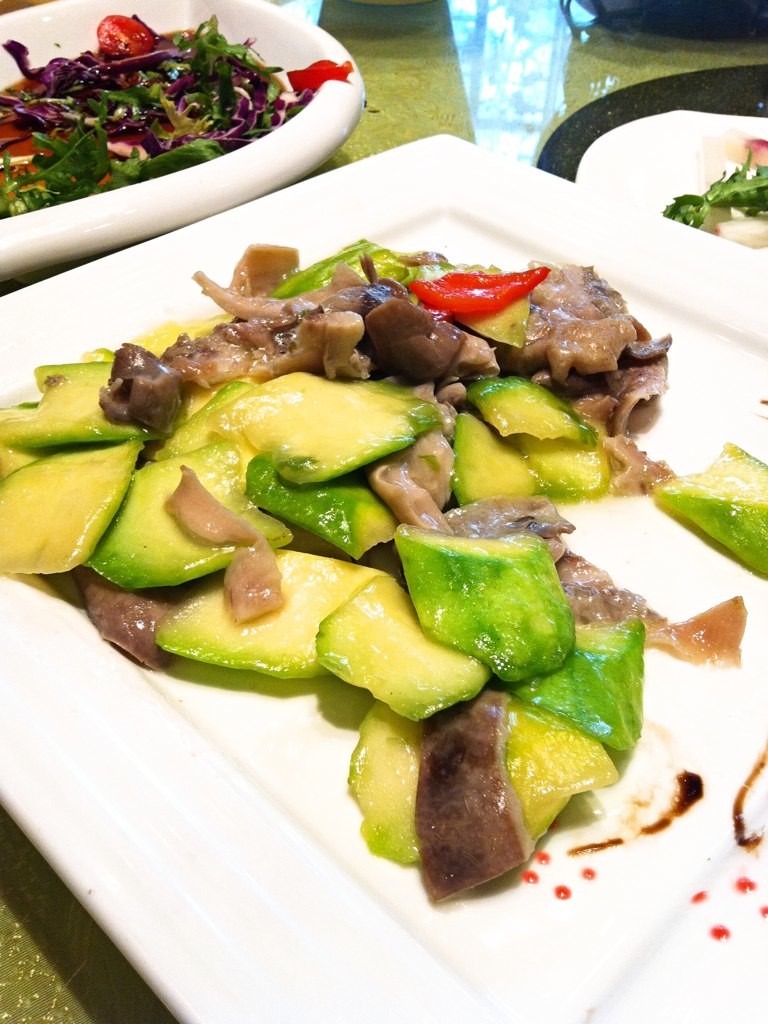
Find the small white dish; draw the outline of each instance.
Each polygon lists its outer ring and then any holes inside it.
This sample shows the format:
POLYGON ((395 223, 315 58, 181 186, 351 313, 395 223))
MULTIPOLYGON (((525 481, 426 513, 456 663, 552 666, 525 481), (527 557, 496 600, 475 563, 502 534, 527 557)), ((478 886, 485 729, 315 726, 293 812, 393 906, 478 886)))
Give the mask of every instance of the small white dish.
MULTIPOLYGON (((287 185, 316 168, 344 143, 361 116, 364 92, 361 76, 355 69, 348 82, 327 82, 304 110, 273 133, 244 148, 197 167, 107 193, 0 221, 0 282, 115 250, 214 214, 287 185)), ((263 62, 287 71, 303 67, 324 58, 341 63, 352 58, 345 48, 324 30, 264 0, 162 0, 132 0, 125 13, 138 15, 159 31, 174 31, 197 26, 215 13, 222 33, 233 43, 252 39, 263 62)), ((34 7, 0 16, 0 41, 15 39, 29 47, 31 64, 38 67, 57 55, 75 56, 95 45, 95 28, 103 16, 118 12, 111 0, 60 0, 56 3, 34 7)), ((0 48, 0 85, 9 86, 19 79, 18 69, 8 54, 0 48)))
POLYGON ((725 172, 734 168, 725 158, 720 165, 713 163, 709 156, 714 150, 707 140, 722 139, 734 131, 759 138, 768 138, 768 118, 736 116, 679 110, 644 117, 624 124, 602 135, 586 150, 578 167, 576 182, 600 195, 626 201, 651 213, 661 214, 673 199, 684 194, 701 194, 725 172))
MULTIPOLYGON (((651 650, 646 661, 645 734, 621 782, 563 817, 528 876, 518 875, 442 906, 429 905, 417 871, 370 855, 359 833, 360 813, 347 787, 348 766, 367 696, 332 679, 289 681, 187 663, 168 674, 143 672, 101 641, 83 614, 37 580, 0 578, 0 799, 183 1024, 283 1021, 452 1024, 597 1024, 768 1019, 768 839, 748 853, 734 839, 734 801, 766 747, 768 712, 767 582, 659 511, 650 497, 606 500, 567 508, 576 529, 568 544, 672 619, 682 619, 739 593, 749 613, 740 669, 697 668, 651 650), (680 771, 701 774, 705 794, 688 812, 651 835, 639 831, 667 809, 680 771)), ((728 439, 768 461, 768 334, 763 289, 749 251, 683 230, 666 221, 456 139, 440 136, 376 155, 0 298, 2 406, 33 396, 32 368, 126 341, 168 320, 195 320, 215 311, 191 278, 196 269, 224 282, 248 243, 269 242, 298 246, 305 265, 363 237, 409 251, 427 247, 458 261, 520 268, 532 260, 590 263, 624 294, 633 313, 654 333, 672 332, 671 385, 642 446, 682 474, 705 468, 728 439)), ((768 773, 756 778, 743 808, 748 830, 758 832, 768 823, 768 773)))

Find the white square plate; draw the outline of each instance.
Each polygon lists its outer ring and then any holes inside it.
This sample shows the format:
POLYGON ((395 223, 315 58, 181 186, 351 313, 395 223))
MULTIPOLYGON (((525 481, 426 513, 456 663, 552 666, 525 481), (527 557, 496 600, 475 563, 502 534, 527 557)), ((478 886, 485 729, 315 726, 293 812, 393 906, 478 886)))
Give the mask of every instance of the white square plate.
MULTIPOLYGON (((566 510, 577 528, 570 545, 675 620, 741 593, 750 611, 741 669, 695 668, 654 651, 647 655, 646 732, 619 785, 573 807, 542 846, 546 857, 531 863, 538 884, 517 873, 486 890, 439 906, 429 905, 416 871, 369 855, 345 778, 366 696, 331 679, 287 683, 190 664, 169 675, 140 671, 99 640, 82 613, 33 580, 0 579, 0 790, 6 806, 182 1022, 334 1021, 563 1024, 634 1022, 718 1024, 731 1017, 767 1018, 768 874, 764 845, 749 854, 734 841, 733 804, 768 738, 768 583, 659 512, 650 499, 615 499, 566 510), (701 774, 705 796, 668 828, 648 836, 639 831, 667 810, 679 771, 701 774), (625 842, 581 857, 568 851, 621 836, 625 842), (716 925, 729 929, 729 942, 712 937, 716 925)), ((632 311, 655 333, 672 331, 671 387, 642 446, 683 473, 707 466, 727 439, 768 460, 768 330, 763 291, 748 252, 718 243, 448 137, 437 137, 369 158, 1 299, 3 404, 30 394, 34 365, 71 359, 96 346, 115 346, 168 319, 193 319, 213 311, 190 278, 198 268, 225 282, 244 246, 257 240, 297 245, 307 263, 363 236, 405 249, 438 249, 454 259, 520 268, 531 259, 591 263, 627 296, 632 311)), ((749 830, 761 830, 768 817, 768 779, 758 778, 745 807, 749 830)))
MULTIPOLYGON (((341 146, 357 124, 362 112, 363 83, 356 69, 348 82, 327 82, 303 111, 271 134, 241 149, 207 163, 146 182, 48 209, 0 220, 0 281, 123 247, 217 213, 287 185, 313 170, 341 146)), ((256 52, 266 64, 288 70, 304 67, 317 60, 351 61, 349 53, 329 33, 263 0, 162 0, 132 0, 123 13, 138 15, 159 32, 194 28, 215 14, 221 31, 232 43, 253 39, 256 52)), ((95 31, 102 16, 118 12, 112 0, 59 0, 54 4, 34 7, 0 16, 0 43, 13 38, 27 46, 32 66, 42 66, 55 56, 75 56, 96 46, 95 31)), ((0 86, 9 86, 20 79, 15 62, 0 47, 0 86)))

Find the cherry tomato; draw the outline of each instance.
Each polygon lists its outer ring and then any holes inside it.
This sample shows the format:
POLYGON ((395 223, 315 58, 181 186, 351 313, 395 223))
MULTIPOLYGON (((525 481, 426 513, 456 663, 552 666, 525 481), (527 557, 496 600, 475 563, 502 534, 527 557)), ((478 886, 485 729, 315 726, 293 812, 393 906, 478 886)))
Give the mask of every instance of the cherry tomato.
POLYGON ((155 44, 154 35, 145 25, 135 18, 122 15, 109 15, 102 19, 97 28, 97 38, 101 54, 106 57, 113 58, 142 56, 151 52, 155 44))
POLYGON ((319 60, 303 69, 298 69, 287 73, 288 80, 293 90, 299 92, 305 89, 317 89, 326 81, 332 80, 347 81, 353 70, 352 62, 346 61, 341 65, 329 60, 319 60))

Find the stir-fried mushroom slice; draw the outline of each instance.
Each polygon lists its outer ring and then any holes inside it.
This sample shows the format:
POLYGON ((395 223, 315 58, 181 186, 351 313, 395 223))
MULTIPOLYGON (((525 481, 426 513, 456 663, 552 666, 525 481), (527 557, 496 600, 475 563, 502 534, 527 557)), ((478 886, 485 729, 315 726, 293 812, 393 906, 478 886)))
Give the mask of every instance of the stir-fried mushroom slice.
POLYGON ((538 285, 531 294, 531 309, 526 330, 526 344, 520 349, 505 347, 503 370, 535 377, 539 383, 573 396, 574 380, 576 388, 584 394, 604 391, 617 397, 617 406, 621 406, 619 421, 612 429, 611 433, 624 432, 629 413, 637 401, 662 393, 665 387, 665 371, 645 372, 642 393, 637 394, 637 382, 624 385, 622 377, 628 368, 640 362, 649 365, 662 361, 671 341, 669 337, 654 340, 643 325, 628 313, 623 297, 590 267, 567 265, 553 268, 545 281, 538 285), (603 376, 618 373, 611 387, 603 376))
POLYGON ((387 374, 401 375, 409 380, 419 382, 442 380, 446 378, 471 378, 497 375, 499 371, 494 350, 485 339, 469 334, 453 324, 435 319, 428 310, 415 305, 407 299, 393 297, 379 305, 365 316, 366 330, 374 351, 374 361, 378 370, 387 374))
POLYGON ((165 365, 152 353, 136 344, 125 343, 116 352, 108 385, 99 392, 99 404, 105 415, 111 422, 132 422, 162 433, 169 433, 172 429, 181 406, 181 375, 175 370, 165 365))
POLYGON ((104 640, 116 646, 140 664, 153 669, 162 669, 169 665, 171 657, 167 652, 158 647, 155 641, 156 628, 162 617, 173 608, 178 596, 169 589, 159 590, 127 591, 120 588, 86 566, 79 566, 72 570, 72 575, 83 600, 87 614, 104 640))
POLYGON ((652 624, 666 622, 663 617, 649 608, 646 600, 640 595, 616 586, 608 573, 596 566, 587 559, 568 551, 557 562, 558 576, 574 613, 575 621, 580 624, 596 622, 618 622, 630 618, 641 618, 648 629, 652 624))
POLYGON ((416 826, 426 888, 431 899, 438 901, 497 877, 520 865, 531 855, 535 844, 525 827, 519 799, 509 780, 505 759, 509 725, 506 694, 486 690, 472 702, 456 705, 425 720, 416 801, 416 826))
POLYGON ((561 516, 552 502, 547 497, 513 498, 499 497, 480 500, 451 510, 445 514, 445 520, 451 532, 456 535, 489 539, 501 539, 525 531, 536 534, 547 541, 555 561, 567 550, 560 534, 571 534, 576 527, 561 516))
POLYGON ((199 540, 214 545, 251 545, 257 543, 262 535, 259 530, 226 507, 209 491, 202 484, 194 471, 186 466, 182 466, 180 483, 166 501, 166 509, 186 531, 199 540))
POLYGON ((193 275, 193 279, 200 287, 204 295, 212 299, 221 309, 235 317, 244 320, 258 319, 276 330, 290 326, 295 322, 299 314, 318 305, 314 301, 301 297, 285 300, 272 298, 259 294, 244 294, 236 288, 219 285, 199 270, 193 275))
POLYGON ((401 523, 449 532, 442 511, 448 501, 451 491, 451 472, 453 464, 453 451, 449 442, 438 429, 420 436, 409 448, 385 458, 374 464, 367 472, 368 481, 372 489, 388 506, 401 523))
POLYGON ((291 247, 266 244, 254 244, 247 247, 235 266, 229 288, 245 296, 269 295, 282 280, 299 268, 300 255, 298 249, 291 247))
POLYGON ((646 600, 638 594, 617 587, 607 573, 580 556, 567 552, 557 563, 558 575, 578 623, 623 621, 628 618, 640 618, 646 626, 646 642, 649 647, 657 647, 693 664, 712 663, 735 666, 740 661, 740 647, 746 623, 746 611, 742 597, 734 597, 683 622, 673 623, 649 607, 646 600))
POLYGON ((239 623, 253 620, 281 607, 284 602, 281 582, 282 578, 275 553, 264 536, 260 534, 252 545, 237 550, 224 574, 224 592, 226 605, 235 621, 239 623))
POLYGON ((358 313, 351 311, 326 311, 318 309, 304 317, 297 326, 294 343, 288 351, 275 357, 271 365, 271 370, 274 376, 300 371, 323 375, 331 379, 339 377, 353 379, 365 379, 370 373, 370 360, 355 349, 365 333, 364 321, 358 313))

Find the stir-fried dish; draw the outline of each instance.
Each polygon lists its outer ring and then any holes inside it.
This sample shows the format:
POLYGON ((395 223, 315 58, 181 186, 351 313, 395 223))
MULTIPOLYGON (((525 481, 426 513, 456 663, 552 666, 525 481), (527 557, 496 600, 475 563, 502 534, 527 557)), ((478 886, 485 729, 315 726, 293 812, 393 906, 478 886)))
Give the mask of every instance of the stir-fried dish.
POLYGON ((707 533, 756 571, 766 573, 768 466, 731 444, 709 470, 687 478, 645 453, 629 435, 635 409, 665 394, 671 337, 653 333, 633 316, 621 295, 590 266, 533 264, 518 270, 456 265, 437 252, 399 253, 364 240, 304 270, 294 248, 254 244, 241 256, 227 285, 194 275, 222 315, 164 341, 148 338, 71 363, 37 367, 38 401, 0 410, 0 572, 72 574, 89 616, 105 639, 147 668, 171 670, 179 657, 263 673, 287 681, 332 674, 373 696, 351 759, 349 781, 363 814, 362 834, 373 853, 420 867, 431 899, 448 898, 521 866, 572 796, 617 782, 616 751, 631 751, 643 731, 644 650, 651 645, 694 663, 738 665, 747 609, 733 594, 685 622, 673 622, 578 553, 577 532, 557 504, 644 495, 707 533))

